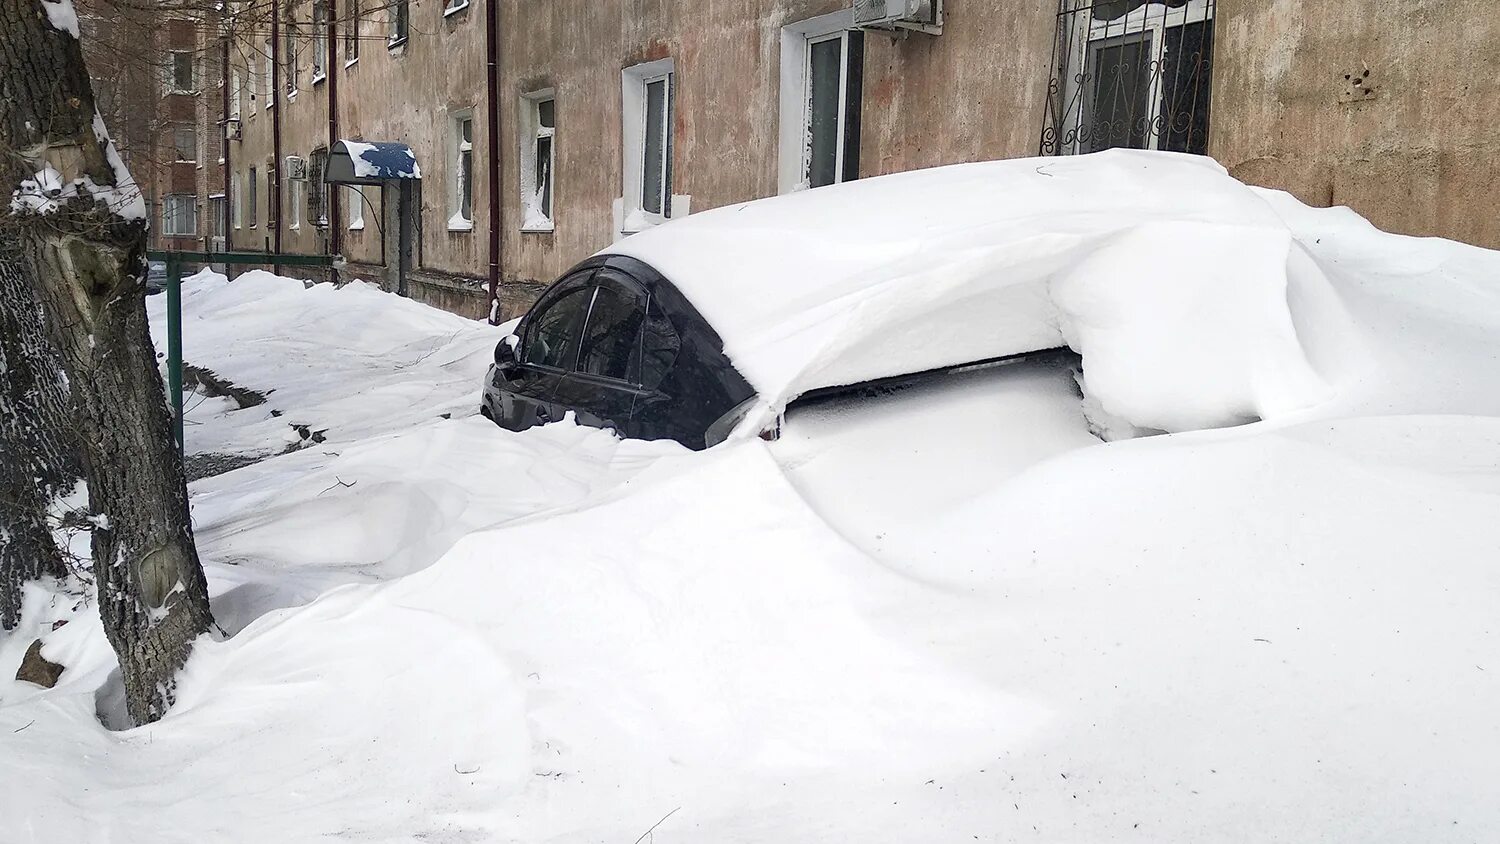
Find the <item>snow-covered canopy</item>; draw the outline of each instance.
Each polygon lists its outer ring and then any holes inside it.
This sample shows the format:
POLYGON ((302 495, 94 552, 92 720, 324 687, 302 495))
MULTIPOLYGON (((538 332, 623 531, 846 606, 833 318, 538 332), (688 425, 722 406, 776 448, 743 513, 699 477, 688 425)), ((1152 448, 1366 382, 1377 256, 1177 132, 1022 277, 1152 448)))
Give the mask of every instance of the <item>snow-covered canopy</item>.
POLYGON ((727 353, 773 412, 805 391, 1066 345, 1111 363, 1090 376, 1097 391, 1133 414, 1136 424, 1172 429, 1217 426, 1312 404, 1326 397, 1325 385, 1308 360, 1287 305, 1289 291, 1327 286, 1316 267, 1297 257, 1292 231, 1259 191, 1241 184, 1208 157, 1113 150, 1095 155, 965 164, 885 176, 715 209, 632 236, 608 249, 649 262, 676 284, 723 336, 727 353), (1148 390, 1144 399, 1120 379, 1156 366, 1166 387, 1148 390))
POLYGON ((395 142, 369 142, 342 140, 335 144, 330 155, 325 180, 330 183, 343 184, 380 184, 387 181, 421 178, 421 171, 414 153, 408 145, 395 142))

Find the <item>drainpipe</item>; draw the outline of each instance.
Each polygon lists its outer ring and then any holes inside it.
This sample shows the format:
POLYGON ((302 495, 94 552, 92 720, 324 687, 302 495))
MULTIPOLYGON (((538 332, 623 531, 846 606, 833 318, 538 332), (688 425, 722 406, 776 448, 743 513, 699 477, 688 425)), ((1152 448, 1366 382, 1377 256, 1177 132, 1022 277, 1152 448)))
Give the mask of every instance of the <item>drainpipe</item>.
MULTIPOLYGON (((326 55, 328 67, 326 68, 328 92, 328 139, 325 165, 339 139, 337 85, 338 81, 337 20, 337 0, 327 0, 326 32, 327 46, 326 55)), ((340 209, 341 197, 337 188, 323 181, 324 196, 323 209, 328 224, 328 254, 341 255, 342 243, 342 231, 340 209)), ((336 284, 339 280, 337 267, 330 265, 330 280, 336 284)))
MULTIPOLYGON (((281 0, 273 0, 271 16, 271 90, 268 102, 272 107, 273 149, 271 192, 268 210, 275 216, 272 234, 274 252, 278 255, 282 252, 282 238, 281 225, 282 221, 281 196, 283 160, 282 154, 281 113, 285 105, 281 97, 281 40, 279 36, 279 20, 281 9, 281 0)), ((272 261, 273 272, 279 273, 280 267, 279 262, 272 261)))
MULTIPOLYGON (((231 144, 228 132, 228 122, 230 118, 231 82, 229 57, 231 41, 229 28, 225 25, 225 21, 221 20, 221 25, 223 52, 221 74, 222 82, 221 125, 222 191, 224 196, 222 225, 224 234, 224 251, 233 252, 232 227, 230 218, 231 200, 231 144)), ((226 275, 229 268, 225 265, 226 275)))
POLYGON ((487 56, 487 127, 489 142, 488 195, 489 215, 489 321, 492 325, 500 323, 498 288, 500 278, 500 251, 502 224, 501 215, 501 150, 499 124, 499 92, 498 5, 501 0, 486 0, 485 32, 487 56))

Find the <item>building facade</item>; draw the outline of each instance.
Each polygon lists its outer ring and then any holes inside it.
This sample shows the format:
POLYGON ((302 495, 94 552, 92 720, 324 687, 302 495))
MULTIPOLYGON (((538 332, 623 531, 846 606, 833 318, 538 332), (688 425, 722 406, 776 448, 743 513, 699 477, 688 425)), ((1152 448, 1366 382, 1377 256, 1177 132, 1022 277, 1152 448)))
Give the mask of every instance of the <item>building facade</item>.
POLYGON ((1310 205, 1348 204, 1386 229, 1500 247, 1500 220, 1492 200, 1500 143, 1488 129, 1500 115, 1500 101, 1484 92, 1500 68, 1500 12, 1483 0, 1417 0, 1400 4, 1352 0, 951 0, 913 3, 921 26, 862 28, 849 0, 263 0, 230 8, 228 241, 236 249, 343 254, 345 275, 395 284, 397 230, 415 229, 407 294, 474 317, 490 312, 490 276, 498 282, 499 317, 514 316, 570 265, 641 228, 721 205, 852 179, 959 162, 1132 146, 1212 155, 1245 181, 1290 190, 1310 205), (395 186, 324 186, 321 167, 340 140, 405 144, 421 169, 409 220, 394 210, 395 186))

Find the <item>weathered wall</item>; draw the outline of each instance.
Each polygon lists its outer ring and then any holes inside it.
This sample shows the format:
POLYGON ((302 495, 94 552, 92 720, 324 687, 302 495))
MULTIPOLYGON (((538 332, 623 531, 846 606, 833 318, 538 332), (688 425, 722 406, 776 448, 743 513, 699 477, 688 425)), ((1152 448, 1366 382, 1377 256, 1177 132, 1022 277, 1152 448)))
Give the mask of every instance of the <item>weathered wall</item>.
POLYGON ((1500 180, 1500 101, 1492 89, 1500 74, 1500 18, 1491 0, 1407 0, 1401 3, 1374 3, 1369 0, 1219 0, 1210 153, 1244 181, 1287 189, 1311 205, 1348 205, 1384 229, 1418 235, 1437 235, 1500 248, 1500 208, 1493 191, 1500 180), (1356 86, 1345 75, 1365 80, 1356 86))
MULTIPOLYGON (((647 0, 602 4, 590 0, 510 1, 502 5, 502 122, 504 182, 503 268, 510 282, 547 282, 615 238, 613 204, 622 192, 621 69, 668 56, 675 60, 676 108, 673 193, 690 196, 693 212, 777 193, 781 27, 848 7, 846 0, 707 0, 693 3, 647 0), (524 93, 554 88, 557 127, 554 232, 521 232, 519 101, 524 93)), ((866 176, 963 161, 1034 154, 1041 123, 1056 19, 1054 0, 948 0, 944 35, 896 40, 876 34, 866 35, 860 174, 866 176)))

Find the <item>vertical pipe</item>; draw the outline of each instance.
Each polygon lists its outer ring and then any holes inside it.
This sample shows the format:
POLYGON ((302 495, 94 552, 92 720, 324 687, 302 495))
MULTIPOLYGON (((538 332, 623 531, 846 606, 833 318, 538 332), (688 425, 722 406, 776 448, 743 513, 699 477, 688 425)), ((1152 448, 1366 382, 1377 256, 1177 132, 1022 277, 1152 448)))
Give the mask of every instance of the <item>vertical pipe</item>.
MULTIPOLYGON (((272 107, 273 157, 270 182, 272 195, 268 199, 268 213, 273 214, 272 241, 275 257, 282 253, 282 239, 281 226, 282 220, 281 195, 283 162, 282 157, 281 112, 284 105, 281 99, 281 43, 279 35, 280 0, 271 0, 271 89, 268 104, 272 107)), ((280 265, 273 256, 272 266, 273 272, 279 273, 280 265)))
MULTIPOLYGON (((327 30, 325 36, 327 42, 326 57, 328 66, 326 70, 328 90, 328 129, 327 156, 331 154, 339 139, 337 86, 338 82, 337 21, 337 0, 327 0, 326 17, 327 30)), ((328 226, 328 254, 341 255, 342 243, 342 230, 340 210, 340 193, 338 189, 324 181, 321 186, 324 193, 323 210, 328 226)), ((330 264, 329 275, 330 281, 338 283, 338 269, 330 264)), ((316 174, 315 178, 323 179, 323 174, 316 174)), ((325 167, 328 159, 325 155, 325 167)))
POLYGON ((499 95, 498 0, 486 0, 485 34, 487 55, 487 124, 489 161, 488 174, 489 275, 488 279, 489 307, 488 317, 491 324, 498 324, 501 318, 498 296, 500 273, 501 215, 501 150, 499 124, 499 95))
POLYGON ((181 268, 177 259, 169 254, 166 261, 167 283, 168 377, 169 393, 172 402, 174 433, 180 459, 184 452, 184 436, 181 334, 182 328, 181 299, 181 268))
MULTIPOLYGON (((221 107, 221 140, 223 211, 221 222, 224 235, 224 251, 233 252, 232 231, 230 213, 232 198, 230 194, 231 186, 231 146, 228 129, 228 122, 230 118, 231 81, 230 54, 230 30, 221 19, 223 53, 221 70, 223 93, 221 107)), ((225 265, 226 275, 229 267, 225 265)))

